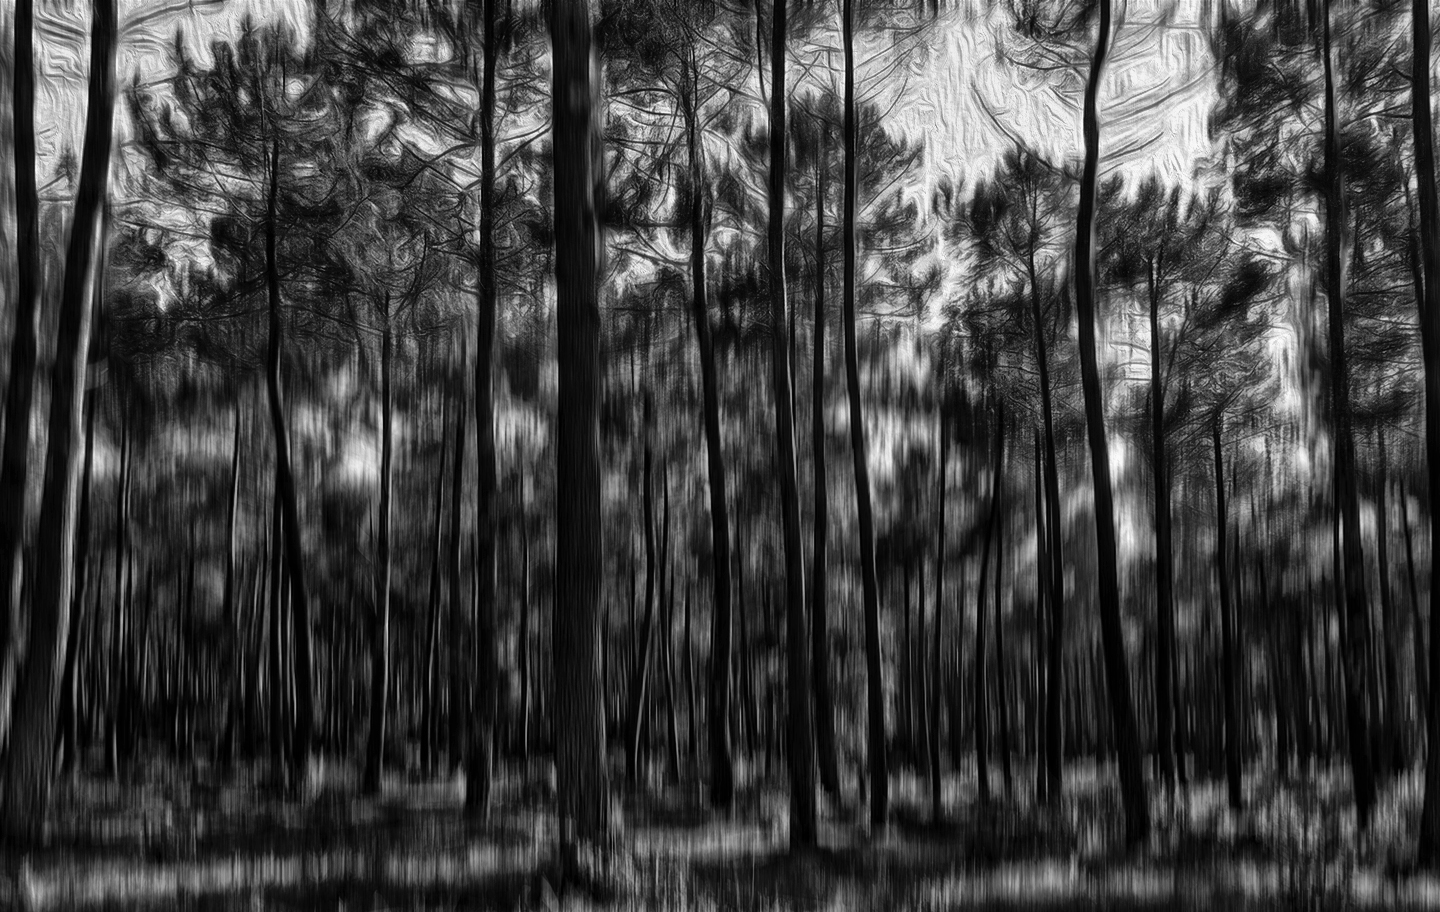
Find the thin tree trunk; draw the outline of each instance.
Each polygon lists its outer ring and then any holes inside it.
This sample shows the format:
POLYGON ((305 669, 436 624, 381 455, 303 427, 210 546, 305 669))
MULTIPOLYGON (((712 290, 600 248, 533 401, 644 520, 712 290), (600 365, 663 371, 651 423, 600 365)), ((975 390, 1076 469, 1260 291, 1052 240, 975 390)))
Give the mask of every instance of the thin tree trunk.
POLYGON ((941 660, 945 618, 944 586, 946 562, 946 480, 949 452, 947 426, 942 412, 940 420, 940 451, 937 502, 938 521, 935 572, 934 616, 931 662, 929 764, 932 824, 940 824, 943 813, 940 747, 941 715, 940 711, 943 689, 941 660))
MULTIPOLYGON (((448 760, 451 773, 459 770, 463 762, 468 725, 467 684, 471 673, 463 659, 466 628, 462 582, 462 563, 463 541, 462 524, 467 410, 465 406, 465 381, 463 370, 461 376, 452 386, 452 394, 457 401, 452 465, 450 518, 448 550, 449 690, 448 760)), ((463 366, 467 364, 465 335, 460 333, 460 359, 463 366)))
POLYGON ((991 552, 994 547, 1003 487, 1003 470, 1005 423, 1005 410, 1003 400, 998 403, 994 433, 995 445, 992 482, 985 537, 981 560, 980 574, 976 595, 976 639, 974 651, 972 706, 974 714, 974 737, 979 799, 983 805, 990 802, 988 718, 986 675, 986 636, 987 616, 985 606, 991 552))
MULTIPOLYGON (((1433 517, 1440 485, 1440 339, 1440 250, 1440 205, 1437 201, 1430 91, 1430 60, 1431 38, 1430 14, 1428 0, 1414 0, 1412 7, 1412 117, 1419 202, 1424 304, 1420 319, 1425 379, 1427 479, 1433 517)), ((1440 749, 1440 700, 1430 699, 1428 687, 1421 685, 1426 714, 1425 796, 1419 833, 1419 859, 1430 868, 1440 867, 1440 749)), ((1431 585, 1429 610, 1430 630, 1428 683, 1440 680, 1440 646, 1434 632, 1440 622, 1440 586, 1431 585)), ((1440 535, 1431 533, 1431 567, 1440 566, 1440 535)), ((1423 638, 1417 611, 1415 636, 1417 643, 1423 638)), ((1406 522, 1407 557, 1410 546, 1409 522, 1406 522)))
POLYGON ((1364 563, 1354 467, 1355 461, 1349 402, 1349 370, 1345 346, 1344 317, 1346 276, 1341 258, 1345 215, 1342 165, 1331 55, 1330 2, 1325 0, 1322 36, 1324 84, 1324 210, 1326 255, 1325 274, 1328 320, 1330 395, 1336 519, 1341 528, 1346 625, 1345 646, 1347 673, 1344 678, 1347 724, 1357 823, 1361 830, 1368 830, 1376 798, 1373 761, 1370 751, 1370 721, 1366 716, 1365 700, 1369 684, 1365 661, 1369 648, 1368 598, 1365 589, 1364 563))
POLYGON ((1163 343, 1159 320, 1160 291, 1157 274, 1161 264, 1152 260, 1147 268, 1151 361, 1150 395, 1151 413, 1151 466, 1154 488, 1157 638, 1154 697, 1155 701, 1156 738, 1159 750, 1160 774, 1167 790, 1173 794, 1175 783, 1174 699, 1172 680, 1174 634, 1172 533, 1171 526, 1171 496, 1165 423, 1165 388, 1163 370, 1163 343))
POLYGON ((483 71, 479 118, 482 201, 478 242, 476 348, 474 387, 477 476, 475 594, 477 604, 474 637, 476 660, 474 679, 476 716, 471 727, 467 767, 466 816, 483 820, 489 816, 492 790, 494 732, 498 710, 498 607, 496 583, 496 468, 493 384, 493 359, 497 308, 494 231, 496 180, 495 137, 496 75, 499 47, 496 0, 483 0, 481 7, 483 71))
MULTIPOLYGON (((629 705, 626 716, 626 775, 632 785, 638 781, 640 765, 642 714, 646 707, 646 691, 648 682, 656 596, 655 585, 658 574, 663 573, 663 560, 657 567, 654 522, 652 479, 652 451, 647 431, 642 482, 643 519, 645 526, 646 567, 645 592, 645 610, 638 642, 638 653, 631 669, 627 693, 629 705)), ((668 512, 669 492, 667 483, 665 493, 665 511, 666 532, 668 537, 668 512)), ((646 398, 647 426, 652 418, 649 397, 646 398)))
POLYGON ((1098 90, 1110 44, 1111 0, 1099 0, 1098 35, 1084 95, 1083 124, 1085 155, 1081 181, 1075 254, 1075 291, 1083 394, 1094 484, 1100 620, 1126 823, 1127 842, 1133 846, 1144 842, 1150 833, 1150 820, 1132 698, 1120 610, 1115 523, 1108 444, 1104 420, 1104 403, 1097 360, 1095 289, 1095 216, 1099 158, 1098 90))
POLYGON ((1223 471, 1222 436, 1223 416, 1217 414, 1212 423, 1212 437, 1216 486, 1216 570, 1220 601, 1220 623, 1224 727, 1224 748, 1228 802, 1231 810, 1238 811, 1244 806, 1241 785, 1241 731, 1236 678, 1240 671, 1236 662, 1231 599, 1230 569, 1227 565, 1227 548, 1228 526, 1223 471))
POLYGON ((815 291, 812 374, 812 455, 814 479, 814 529, 811 601, 812 670, 814 681, 816 746, 821 786, 833 797, 840 794, 829 649, 827 553, 828 541, 828 486, 825 444, 824 388, 825 372, 825 170, 823 163, 817 167, 815 258, 815 291))
POLYGON ((885 829, 888 815, 888 766, 884 711, 884 684, 879 623, 880 608, 875 557, 875 537, 868 465, 868 454, 861 398, 856 335, 856 262, 857 258, 856 213, 858 189, 859 124, 855 88, 853 0, 842 0, 845 81, 844 92, 844 190, 842 234, 843 238, 843 297, 845 345, 845 365, 858 519, 867 677, 867 748, 869 771, 870 823, 873 832, 885 829))
POLYGON ((374 795, 380 793, 389 698, 389 646, 391 563, 390 533, 393 453, 391 368, 392 354, 392 339, 390 303, 387 295, 382 311, 381 390, 381 451, 377 555, 374 574, 371 614, 370 669, 371 676, 370 715, 362 790, 365 794, 374 795))
POLYGON ((785 232, 786 116, 787 0, 774 0, 772 16, 770 121, 768 202, 769 208, 768 253, 772 346, 772 375, 785 563, 787 632, 788 754, 790 769, 790 845, 798 851, 817 844, 815 769, 807 627, 790 361, 787 335, 788 311, 785 272, 785 232))

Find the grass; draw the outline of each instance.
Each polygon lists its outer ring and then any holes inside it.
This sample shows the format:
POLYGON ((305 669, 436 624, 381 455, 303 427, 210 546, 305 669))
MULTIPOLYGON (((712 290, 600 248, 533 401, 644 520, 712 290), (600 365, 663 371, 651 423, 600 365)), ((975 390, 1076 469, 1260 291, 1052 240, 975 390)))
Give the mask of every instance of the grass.
POLYGON ((1110 778, 1084 766, 1068 769, 1065 799, 1048 806, 1034 803, 1027 787, 981 805, 968 778, 946 778, 943 822, 930 821, 928 788, 921 777, 895 777, 890 830, 872 838, 853 799, 822 803, 822 848, 796 856, 787 851, 788 805, 782 782, 748 782, 732 816, 713 813, 694 784, 624 792, 616 797, 626 828, 623 853, 606 859, 604 876, 585 891, 564 888, 553 870, 553 776, 544 763, 508 771, 498 787, 495 811, 483 827, 462 820, 462 783, 389 780, 378 798, 357 797, 353 768, 317 765, 303 799, 286 801, 260 788, 255 771, 243 770, 230 782, 152 764, 121 785, 86 779, 59 789, 50 846, 9 864, 10 898, 0 894, 0 908, 43 910, 439 910, 679 910, 685 912, 873 909, 902 912, 978 909, 1310 909, 1440 907, 1440 881, 1398 874, 1411 843, 1422 796, 1418 774, 1400 778, 1386 790, 1370 835, 1357 837, 1344 776, 1337 770, 1297 784, 1259 776, 1246 781, 1249 806, 1237 815, 1227 808, 1222 783, 1198 784, 1171 799, 1158 791, 1152 799, 1155 835, 1141 851, 1124 848, 1118 791, 1110 778))

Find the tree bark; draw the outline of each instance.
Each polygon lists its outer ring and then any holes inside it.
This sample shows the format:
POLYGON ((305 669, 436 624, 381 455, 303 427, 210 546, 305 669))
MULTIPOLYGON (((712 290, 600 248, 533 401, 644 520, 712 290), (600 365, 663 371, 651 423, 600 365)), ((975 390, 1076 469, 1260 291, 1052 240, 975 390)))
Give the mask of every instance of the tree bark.
POLYGON ((1357 822, 1361 831, 1368 829, 1376 799, 1370 728, 1365 702, 1370 683, 1366 668, 1369 649, 1369 612, 1355 475, 1355 460, 1349 403, 1349 370, 1345 343, 1344 320, 1346 275, 1342 257, 1345 211, 1342 166, 1333 74, 1329 0, 1325 0, 1322 36, 1324 87, 1324 212, 1326 253, 1325 272, 1328 324, 1331 424, 1336 521, 1340 527, 1345 625, 1344 649, 1347 673, 1344 677, 1347 726, 1357 822))
POLYGON ((812 847, 817 841, 814 751, 803 557, 800 522, 790 358, 787 328, 788 305, 785 272, 785 234, 786 116, 787 0, 774 0, 772 14, 768 205, 769 209, 768 244, 769 287, 772 343, 772 376, 785 564, 788 713, 788 756, 790 771, 790 843, 793 851, 812 847))
POLYGON ((602 193, 601 136, 594 112, 602 86, 592 81, 594 66, 588 0, 554 0, 551 5, 553 154, 559 384, 556 435, 556 584, 553 640, 557 793, 562 857, 572 863, 580 843, 609 847, 612 827, 605 735, 604 689, 600 663, 601 606, 604 566, 600 501, 599 392, 601 384, 600 355, 599 269, 604 245, 597 218, 602 193))
POLYGON ((1152 260, 1147 267, 1147 286, 1149 301, 1150 348, 1151 466, 1154 488, 1154 518, 1155 530, 1157 639, 1154 694, 1155 700, 1156 739, 1159 750, 1160 773, 1168 792, 1173 793, 1175 782, 1175 739, 1173 679, 1174 615, 1172 590, 1173 580, 1173 553, 1171 520, 1171 493, 1165 425, 1165 388, 1163 372, 1163 339, 1160 332, 1159 309, 1161 297, 1158 272, 1164 262, 1152 260))
POLYGON ((29 444, 38 342, 37 315, 40 307, 41 251, 39 224, 40 204, 36 179, 34 0, 16 0, 14 23, 13 131, 17 227, 15 241, 17 259, 15 313, 4 413, 3 447, 0 451, 0 751, 5 750, 12 716, 15 687, 22 658, 22 614, 19 571, 24 537, 29 444))
POLYGON ((1220 606, 1220 623, 1224 727, 1224 749, 1228 803, 1232 810, 1239 811, 1243 808, 1240 717, 1236 678, 1240 674, 1235 655, 1235 639, 1231 593, 1230 569, 1227 563, 1228 520, 1224 487, 1222 440, 1223 416, 1218 413, 1211 423, 1215 478, 1216 516, 1216 569, 1220 606))
POLYGON ((392 414, 393 405, 391 383, 392 339, 390 303, 387 295, 382 311, 381 390, 381 454, 377 551, 371 604, 370 681, 370 715, 362 789, 366 795, 379 795, 383 768, 389 696, 389 645, 391 566, 391 548, 390 539, 393 453, 392 414))
POLYGON ((825 170, 823 162, 816 169, 815 301, 814 308, 812 377, 812 456, 814 479, 814 529, 811 601, 812 672, 814 680, 816 749, 822 787, 833 797, 840 795, 840 790, 829 652, 827 551, 828 543, 828 484, 825 445, 824 385, 825 379, 825 304, 824 292, 826 273, 825 244, 825 170))
POLYGON ((859 152, 854 54, 854 0, 843 0, 842 36, 845 65, 844 108, 844 171, 842 300, 844 313, 846 376, 859 534, 867 677, 867 749, 869 773, 870 822, 873 831, 884 830, 888 816, 888 765, 884 710, 884 683, 879 624, 879 598, 875 556, 875 539, 868 464, 868 454, 860 388, 856 331, 856 269, 857 261, 856 212, 858 192, 857 168, 859 152))
POLYGON ((498 710, 498 670, 497 637, 499 608, 496 587, 496 469, 493 384, 493 359, 497 305, 494 234, 496 180, 495 138, 496 74, 499 47, 496 0, 482 0, 483 72, 479 121, 482 201, 478 245, 476 354, 474 384, 476 432, 477 487, 475 580, 477 609, 474 642, 477 657, 474 677, 476 717, 471 728, 467 767, 466 816, 484 820, 489 815, 492 788, 494 731, 498 710))
POLYGON ((1110 45, 1111 0, 1100 0, 1098 33, 1084 95, 1083 124, 1085 156, 1081 181, 1075 256, 1075 289, 1083 395, 1095 493, 1095 509, 1101 631, 1126 822, 1127 842, 1133 846, 1144 842, 1150 833, 1150 818, 1132 700, 1120 608, 1113 496, 1111 485, 1109 452, 1104 421, 1104 403, 1097 360, 1095 289, 1095 216, 1099 155, 1098 91, 1110 45))
MULTIPOLYGON (((1440 223, 1440 205, 1437 201, 1431 103, 1430 65, 1431 35, 1428 0, 1414 0, 1412 7, 1412 115, 1419 202, 1423 281, 1423 309, 1420 316, 1425 382, 1425 417, 1426 465, 1432 518, 1436 513, 1437 494, 1440 490, 1440 337, 1440 223)), ((1426 731, 1425 792, 1419 838, 1419 859, 1431 869, 1440 867, 1440 749, 1440 701, 1426 696, 1426 731)), ((1431 586, 1429 609, 1430 630, 1428 682, 1440 681, 1440 643, 1434 633, 1440 623, 1440 586, 1431 586)), ((1431 566, 1440 566, 1440 535, 1431 533, 1431 566)), ((1415 636, 1418 641, 1423 636, 1417 622, 1415 636)), ((1407 552, 1410 541, 1407 521, 1407 552)))
POLYGON ((34 846, 43 839, 52 782, 53 747, 74 583, 79 465, 91 323, 96 288, 104 281, 96 266, 106 241, 105 214, 111 156, 117 11, 114 0, 96 0, 92 4, 90 67, 86 122, 79 181, 59 306, 40 520, 37 532, 36 571, 26 657, 17 683, 11 745, 5 774, 4 809, 0 830, 4 843, 17 848, 34 846))

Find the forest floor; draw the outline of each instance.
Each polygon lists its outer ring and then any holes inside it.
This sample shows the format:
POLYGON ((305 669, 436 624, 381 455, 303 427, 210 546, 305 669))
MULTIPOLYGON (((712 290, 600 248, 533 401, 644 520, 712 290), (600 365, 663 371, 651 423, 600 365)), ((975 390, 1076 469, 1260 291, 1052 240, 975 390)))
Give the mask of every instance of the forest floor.
POLYGON ((1013 799, 1000 788, 987 808, 976 802, 973 778, 945 781, 946 823, 931 825, 924 779, 903 773, 892 780, 892 829, 880 839, 870 839, 857 804, 823 805, 822 850, 797 858, 788 853, 784 783, 760 784, 743 790, 732 818, 718 817, 704 808, 695 787, 654 785, 643 797, 624 797, 625 850, 611 899, 555 894, 549 874, 554 836, 550 772, 539 762, 502 778, 490 822, 479 827, 463 822, 461 785, 390 778, 379 798, 356 797, 354 769, 317 767, 305 799, 283 800, 241 776, 225 783, 155 764, 121 785, 87 778, 57 789, 50 847, 21 861, 19 907, 35 910, 301 910, 614 909, 719 910, 1218 909, 1440 908, 1440 879, 1397 872, 1411 852, 1420 803, 1418 773, 1398 780, 1385 792, 1371 836, 1357 840, 1342 767, 1290 785, 1269 778, 1246 781, 1249 807, 1237 816, 1226 809, 1221 782, 1194 786, 1174 800, 1154 797, 1155 835, 1142 852, 1124 850, 1118 796, 1111 776, 1097 777, 1093 768, 1071 767, 1064 800, 1047 809, 1032 803, 1033 771, 1018 766, 1013 799))

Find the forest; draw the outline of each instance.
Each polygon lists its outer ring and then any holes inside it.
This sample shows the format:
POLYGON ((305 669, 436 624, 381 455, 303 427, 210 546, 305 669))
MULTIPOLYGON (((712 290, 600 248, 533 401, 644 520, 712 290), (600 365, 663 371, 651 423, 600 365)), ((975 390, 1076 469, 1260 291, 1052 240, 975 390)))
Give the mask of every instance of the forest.
POLYGON ((1440 903, 1440 589, 1431 491, 1440 489, 1440 223, 1431 104, 1433 19, 1425 0, 19 0, 2 0, 0 43, 0 909, 808 910, 1428 908, 1440 903))

